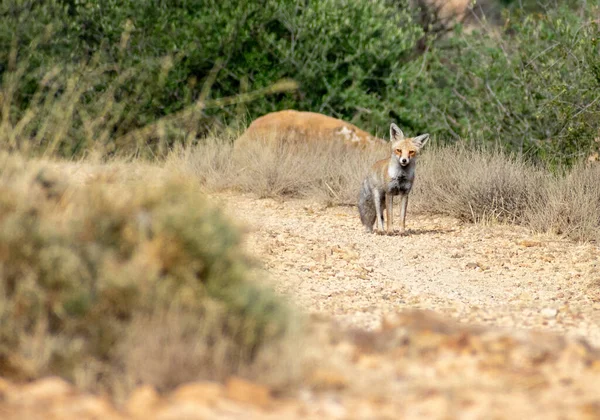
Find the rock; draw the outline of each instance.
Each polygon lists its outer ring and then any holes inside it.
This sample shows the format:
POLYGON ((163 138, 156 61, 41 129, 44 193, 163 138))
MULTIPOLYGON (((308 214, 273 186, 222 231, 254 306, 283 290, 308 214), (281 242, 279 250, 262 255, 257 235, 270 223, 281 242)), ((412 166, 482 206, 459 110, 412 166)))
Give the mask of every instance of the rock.
POLYGON ((262 408, 268 408, 272 403, 270 391, 267 387, 257 384, 235 377, 231 377, 226 384, 226 396, 232 400, 258 406, 262 408))
POLYGON ((600 416, 600 401, 593 401, 580 405, 580 411, 581 419, 598 419, 600 416))
POLYGON ((175 402, 166 406, 158 411, 153 419, 160 420, 206 420, 216 418, 215 413, 209 408, 202 404, 196 403, 189 401, 185 401, 183 402, 175 402))
POLYGON ((12 395, 13 402, 20 404, 26 405, 34 403, 43 403, 54 402, 58 400, 63 399, 74 394, 74 389, 72 385, 60 378, 56 377, 48 377, 28 384, 22 387, 13 394, 12 395))
POLYGON ((64 420, 111 420, 124 419, 124 417, 118 414, 116 410, 105 400, 99 397, 88 395, 82 395, 54 405, 52 412, 54 418, 64 420))
POLYGON ((181 385, 174 390, 170 397, 172 400, 181 402, 188 401, 196 402, 206 404, 212 404, 220 398, 224 396, 224 390, 222 385, 216 382, 204 381, 200 381, 181 385))
POLYGON ((558 313, 558 310, 553 308, 545 308, 540 311, 540 312, 543 317, 548 319, 552 319, 556 317, 558 313))
POLYGON ((5 399, 7 395, 14 386, 12 383, 5 379, 0 377, 0 401, 5 399))
POLYGON ((137 417, 146 417, 155 410, 160 398, 154 387, 149 385, 144 385, 135 389, 131 394, 125 405, 125 410, 129 413, 137 417))
POLYGON ((517 244, 524 247, 537 247, 542 245, 542 243, 540 241, 528 240, 525 239, 518 242, 517 244))
POLYGON ((335 399, 330 397, 321 402, 320 407, 320 414, 324 414, 326 418, 337 419, 346 418, 348 414, 346 409, 340 402, 335 399))
POLYGON ((348 381, 346 377, 340 373, 332 370, 326 369, 317 369, 309 376, 309 383, 314 389, 319 390, 340 390, 346 388, 348 384, 348 381))
POLYGON ((470 269, 480 269, 480 264, 476 262, 470 262, 465 265, 465 268, 470 269))

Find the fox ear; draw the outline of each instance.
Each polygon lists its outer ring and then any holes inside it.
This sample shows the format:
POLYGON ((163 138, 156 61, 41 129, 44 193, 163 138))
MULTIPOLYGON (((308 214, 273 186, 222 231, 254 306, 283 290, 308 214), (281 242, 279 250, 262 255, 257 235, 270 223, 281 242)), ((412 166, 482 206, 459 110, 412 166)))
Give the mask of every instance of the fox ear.
POLYGON ((417 148, 421 148, 426 144, 429 139, 429 134, 423 134, 413 138, 413 142, 417 148))
POLYGON ((390 141, 403 140, 405 136, 401 129, 394 123, 391 123, 390 130, 390 141))

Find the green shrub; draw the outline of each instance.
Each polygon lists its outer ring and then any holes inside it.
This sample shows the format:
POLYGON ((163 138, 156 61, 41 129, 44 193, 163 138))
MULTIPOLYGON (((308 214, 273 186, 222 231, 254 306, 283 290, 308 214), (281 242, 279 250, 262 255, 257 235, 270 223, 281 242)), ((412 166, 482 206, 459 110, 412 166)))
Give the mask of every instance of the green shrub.
POLYGON ((100 180, 79 186, 69 181, 64 174, 13 162, 14 157, 2 156, 0 180, 0 376, 28 378, 51 374, 63 376, 86 388, 117 390, 127 377, 134 383, 144 376, 144 363, 133 364, 130 355, 135 349, 137 356, 147 359, 136 347, 155 348, 166 345, 153 342, 161 339, 147 325, 179 331, 179 340, 170 344, 181 347, 186 343, 203 351, 189 351, 181 364, 187 367, 181 372, 164 372, 166 376, 151 378, 151 383, 163 389, 173 383, 173 378, 192 380, 201 377, 220 378, 242 370, 282 338, 289 321, 288 311, 274 296, 251 281, 252 264, 241 250, 239 232, 189 183, 176 179, 112 184, 100 180), (143 337, 136 342, 130 337, 143 337))
POLYGON ((388 126, 390 115, 396 102, 394 95, 398 81, 402 78, 402 68, 409 59, 416 42, 421 37, 421 30, 412 21, 406 2, 401 2, 394 7, 385 1, 326 0, 315 2, 307 2, 305 7, 280 7, 274 10, 272 18, 262 27, 256 28, 255 46, 240 50, 249 52, 236 56, 245 61, 238 68, 255 84, 263 85, 284 76, 294 78, 300 85, 297 93, 274 99, 263 105, 253 104, 251 111, 251 118, 267 112, 289 108, 320 112, 345 119, 374 132, 388 126))
MULTIPOLYGON (((254 2, 201 0, 185 2, 127 1, 64 1, 33 2, 22 0, 10 0, 0 5, 0 26, 7 29, 0 32, 0 63, 8 63, 0 68, 3 101, 2 120, 11 128, 20 127, 22 137, 30 136, 29 151, 47 150, 66 156, 80 155, 93 148, 109 153, 130 147, 142 152, 159 153, 175 142, 193 141, 197 133, 204 134, 211 125, 231 122, 245 115, 252 119, 267 112, 287 108, 319 111, 354 121, 370 129, 387 125, 393 105, 393 93, 402 68, 420 35, 420 30, 412 21, 405 2, 394 6, 384 0, 370 1, 329 0, 323 1, 271 0, 261 3, 254 2), (199 100, 216 99, 267 88, 285 77, 298 82, 298 92, 256 97, 251 106, 221 106, 191 113, 176 125, 163 127, 148 135, 127 135, 164 117, 184 110, 199 100)), ((22 142, 4 138, 0 144, 14 149, 22 142)))
POLYGON ((590 154, 600 129, 600 102, 598 98, 600 58, 598 48, 599 26, 592 20, 598 8, 590 6, 578 11, 562 7, 551 9, 543 14, 527 14, 517 11, 513 12, 501 32, 496 28, 481 28, 470 33, 459 32, 434 48, 412 65, 412 76, 400 87, 401 95, 406 98, 405 117, 417 131, 426 130, 443 139, 469 139, 473 142, 491 144, 556 165, 570 164, 590 154))
POLYGON ((10 0, 0 3, 1 147, 29 152, 57 153, 64 156, 83 155, 92 150, 107 154, 133 151, 143 155, 163 155, 173 144, 195 142, 215 126, 222 127, 285 108, 315 111, 345 119, 383 137, 391 120, 414 132, 430 132, 437 142, 467 140, 476 144, 497 145, 510 151, 557 165, 570 164, 597 150, 600 103, 596 94, 599 82, 597 2, 546 2, 486 1, 483 9, 505 10, 499 25, 478 24, 439 39, 420 28, 408 1, 366 0, 268 0, 261 2, 198 0, 185 2, 60 0, 41 2, 10 0), (266 93, 262 90, 287 77, 297 81, 297 90, 266 93), (264 93, 237 100, 217 101, 257 90, 264 93), (215 99, 211 109, 193 105, 215 99))

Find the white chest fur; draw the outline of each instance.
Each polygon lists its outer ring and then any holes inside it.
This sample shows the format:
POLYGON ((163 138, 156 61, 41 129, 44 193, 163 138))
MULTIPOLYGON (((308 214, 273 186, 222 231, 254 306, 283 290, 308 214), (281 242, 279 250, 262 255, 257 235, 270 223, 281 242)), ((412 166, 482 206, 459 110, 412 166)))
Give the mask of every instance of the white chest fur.
POLYGON ((393 179, 398 178, 401 174, 402 172, 402 168, 400 164, 394 160, 393 162, 392 160, 388 166, 388 176, 393 179))
POLYGON ((388 176, 392 179, 398 179, 402 178, 406 180, 410 180, 414 179, 415 167, 413 159, 407 166, 402 166, 396 159, 392 159, 388 166, 388 176))

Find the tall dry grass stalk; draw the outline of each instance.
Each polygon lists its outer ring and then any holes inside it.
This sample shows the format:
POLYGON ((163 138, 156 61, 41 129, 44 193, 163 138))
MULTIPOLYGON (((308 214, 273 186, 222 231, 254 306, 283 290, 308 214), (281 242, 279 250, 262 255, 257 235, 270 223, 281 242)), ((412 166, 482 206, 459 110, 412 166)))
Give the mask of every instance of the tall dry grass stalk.
POLYGON ((579 163, 561 176, 546 174, 545 181, 540 194, 533 196, 530 205, 531 209, 524 219, 524 223, 533 229, 542 232, 549 231, 564 235, 578 241, 593 241, 600 242, 600 164, 593 162, 579 163))

